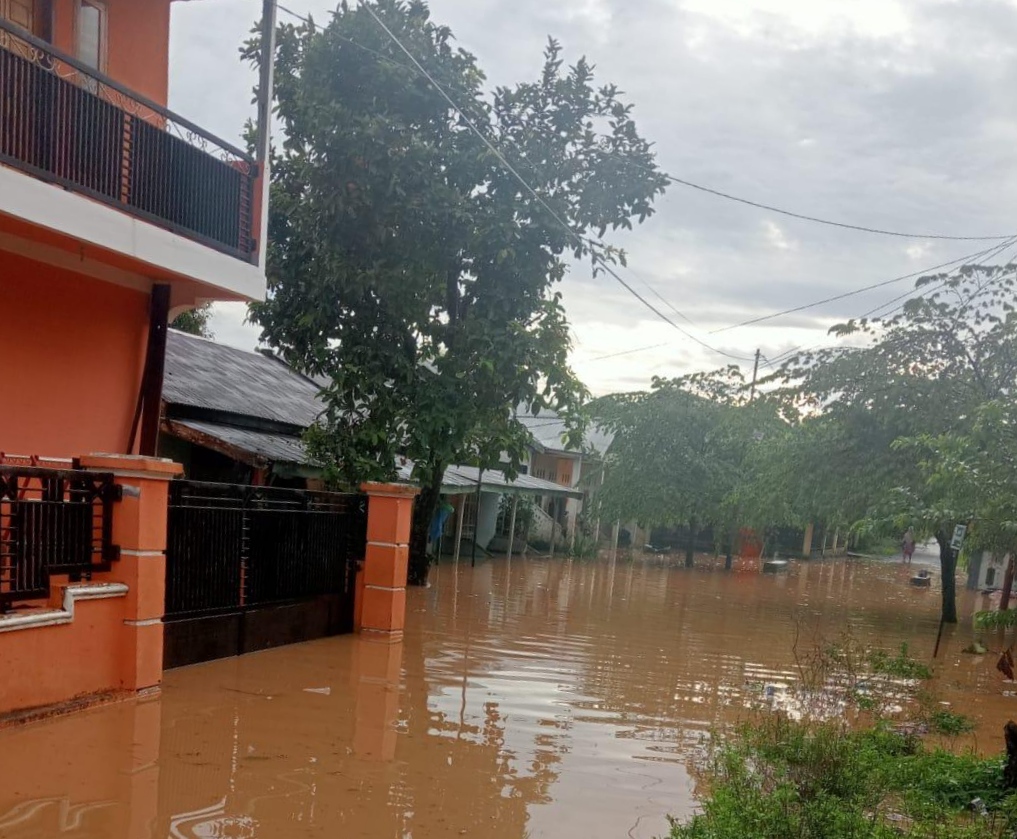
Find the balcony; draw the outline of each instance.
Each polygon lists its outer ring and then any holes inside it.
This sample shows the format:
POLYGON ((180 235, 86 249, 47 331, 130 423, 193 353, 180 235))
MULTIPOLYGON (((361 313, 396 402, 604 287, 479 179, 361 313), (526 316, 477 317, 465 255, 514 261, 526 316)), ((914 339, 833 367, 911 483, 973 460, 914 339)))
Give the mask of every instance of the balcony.
POLYGON ((0 163, 88 198, 247 263, 256 264, 256 242, 252 231, 256 165, 250 155, 67 55, 0 16, 0 163))

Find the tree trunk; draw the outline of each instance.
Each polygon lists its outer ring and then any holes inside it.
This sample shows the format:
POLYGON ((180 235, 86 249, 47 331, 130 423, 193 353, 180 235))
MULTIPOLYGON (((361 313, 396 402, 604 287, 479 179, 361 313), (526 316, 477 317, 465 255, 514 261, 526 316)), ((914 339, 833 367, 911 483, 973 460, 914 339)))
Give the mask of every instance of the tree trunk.
POLYGON ((1009 608, 1014 577, 1014 559, 1012 554, 1010 554, 1008 561, 1003 584, 999 609, 1002 611, 1009 608))
POLYGON ((444 466, 440 464, 431 472, 431 480, 423 486, 414 503, 412 526, 409 550, 408 585, 425 586, 428 580, 428 574, 431 558, 427 551, 428 539, 431 523, 440 502, 440 497, 444 466))
POLYGON ((942 610, 941 615, 943 623, 957 623, 956 596, 956 581, 955 577, 956 565, 956 555, 950 544, 951 534, 947 533, 941 529, 936 531, 936 539, 940 549, 942 596, 942 610))
POLYGON ((1012 720, 1007 722, 1004 728, 1004 735, 1007 754, 1007 759, 1003 774, 1004 788, 1008 790, 1012 790, 1017 789, 1017 725, 1012 720))
POLYGON ((689 538, 686 546, 685 561, 685 568, 694 568, 694 559, 696 532, 695 520, 690 520, 689 529, 689 538))

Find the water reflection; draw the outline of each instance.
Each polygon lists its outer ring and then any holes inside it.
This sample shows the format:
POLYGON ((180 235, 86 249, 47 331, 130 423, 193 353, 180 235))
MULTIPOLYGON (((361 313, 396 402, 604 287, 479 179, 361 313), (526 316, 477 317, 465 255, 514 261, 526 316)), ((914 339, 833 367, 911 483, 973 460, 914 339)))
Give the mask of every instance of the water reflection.
MULTIPOLYGON (((937 627, 938 593, 909 587, 906 568, 834 561, 793 566, 789 574, 761 576, 750 566, 728 573, 676 568, 661 559, 588 563, 517 559, 438 569, 430 589, 411 592, 406 640, 393 646, 346 636, 170 672, 161 699, 117 706, 0 733, 0 835, 6 837, 99 836, 117 839, 328 836, 399 837, 649 837, 666 832, 665 814, 686 815, 693 805, 688 763, 715 725, 734 721, 760 702, 779 702, 797 676, 791 648, 796 636, 833 639, 848 627, 858 640, 893 647, 906 638, 918 658, 930 657, 937 627)), ((944 698, 981 717, 978 745, 993 750, 1014 698, 1006 696, 989 660, 958 654, 971 634, 962 627, 947 641, 938 683, 944 698)))

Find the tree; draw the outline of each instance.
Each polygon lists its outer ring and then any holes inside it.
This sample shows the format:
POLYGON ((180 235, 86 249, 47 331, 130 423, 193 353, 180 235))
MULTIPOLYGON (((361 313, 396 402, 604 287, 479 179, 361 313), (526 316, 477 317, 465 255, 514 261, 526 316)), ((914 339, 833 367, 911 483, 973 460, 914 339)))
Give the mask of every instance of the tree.
POLYGON ((1014 558, 1017 554, 1017 406, 1009 399, 988 402, 978 408, 971 431, 899 440, 896 445, 913 452, 924 479, 925 503, 916 505, 923 511, 930 510, 933 518, 966 522, 968 527, 965 539, 965 549, 974 552, 986 551, 1000 557, 1009 557, 999 609, 1008 610, 1014 575, 1014 558))
POLYGON ((838 334, 868 339, 867 345, 823 350, 793 358, 778 375, 788 414, 818 414, 834 424, 843 441, 846 455, 833 462, 831 486, 844 501, 844 509, 855 513, 862 504, 869 508, 863 517, 868 526, 897 535, 908 525, 935 537, 939 545, 943 588, 942 619, 956 623, 955 569, 957 556, 950 544, 955 525, 965 523, 973 512, 967 505, 955 506, 939 473, 947 452, 930 449, 932 460, 920 458, 906 440, 958 439, 970 434, 981 407, 995 400, 1009 400, 1017 368, 1017 317, 1014 310, 1014 266, 971 265, 951 274, 920 278, 916 287, 924 293, 906 302, 899 313, 871 321, 852 321, 835 328, 838 334))
POLYGON ((743 462, 752 446, 775 428, 776 416, 758 405, 749 405, 744 379, 736 366, 709 373, 699 373, 668 380, 655 377, 650 391, 610 395, 594 402, 590 409, 598 422, 614 433, 603 484, 598 493, 601 516, 615 520, 632 518, 649 525, 683 525, 690 531, 685 564, 692 567, 695 536, 706 525, 728 529, 737 524, 736 489, 741 479, 743 462))
POLYGON ((214 334, 211 330, 209 324, 212 312, 210 302, 192 309, 181 313, 170 323, 170 327, 176 330, 210 339, 214 338, 214 334))
MULTIPOLYGON (((390 477, 397 454, 410 458, 422 490, 415 507, 411 545, 410 582, 427 582, 427 530, 437 505, 444 468, 457 462, 496 468, 506 453, 514 470, 530 439, 515 412, 554 408, 576 434, 581 428, 584 389, 568 366, 568 326, 556 284, 565 276, 569 260, 592 259, 595 270, 620 255, 591 237, 646 219, 666 184, 616 87, 595 87, 592 67, 584 58, 565 68, 558 43, 550 40, 538 80, 484 93, 484 76, 472 54, 454 47, 450 30, 433 22, 422 0, 375 0, 365 5, 341 5, 326 27, 285 25, 279 29, 276 77, 277 113, 286 135, 273 163, 267 302, 251 308, 265 340, 309 374, 328 378, 322 423, 308 435, 311 449, 338 483, 390 477), (373 16, 379 17, 464 113, 459 113, 388 37, 373 16), (469 120, 531 185, 526 188, 470 127, 469 120)), ((257 62, 261 46, 252 40, 245 55, 257 62)))

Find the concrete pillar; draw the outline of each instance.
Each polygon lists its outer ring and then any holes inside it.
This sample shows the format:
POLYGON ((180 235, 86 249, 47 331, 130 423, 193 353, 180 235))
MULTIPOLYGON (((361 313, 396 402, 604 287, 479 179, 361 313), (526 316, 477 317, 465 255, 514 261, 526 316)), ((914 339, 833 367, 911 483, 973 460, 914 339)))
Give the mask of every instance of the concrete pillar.
POLYGON ((363 572, 362 603, 359 609, 361 632, 376 639, 394 641, 401 640, 405 621, 408 557, 413 505, 413 501, 419 490, 411 486, 396 484, 364 483, 361 488, 368 496, 367 545, 363 572))
POLYGON ((519 496, 517 493, 512 496, 512 501, 509 530, 507 553, 507 558, 511 560, 514 543, 519 496))
POLYGON ((124 583, 128 588, 124 608, 124 642, 121 648, 120 689, 135 692, 157 687, 161 684, 163 667, 163 619, 165 598, 168 492, 170 480, 182 473, 182 467, 167 459, 139 456, 98 454, 81 457, 78 462, 83 469, 113 473, 116 483, 122 487, 123 498, 113 506, 113 543, 120 548, 120 559, 112 563, 110 572, 94 574, 95 582, 124 583))
POLYGON ((811 522, 806 526, 803 540, 802 553, 805 558, 808 558, 811 554, 813 537, 814 535, 814 523, 811 522))
POLYGON ((403 645, 402 640, 389 643, 380 643, 371 636, 364 635, 357 639, 355 648, 356 702, 353 748, 355 754, 362 759, 381 762, 392 760, 395 756, 400 704, 400 689, 402 669, 403 645))

